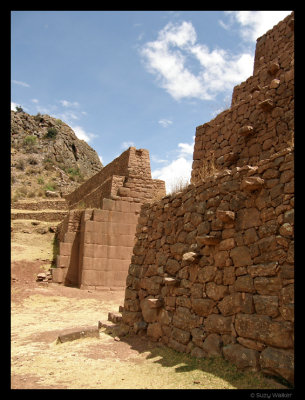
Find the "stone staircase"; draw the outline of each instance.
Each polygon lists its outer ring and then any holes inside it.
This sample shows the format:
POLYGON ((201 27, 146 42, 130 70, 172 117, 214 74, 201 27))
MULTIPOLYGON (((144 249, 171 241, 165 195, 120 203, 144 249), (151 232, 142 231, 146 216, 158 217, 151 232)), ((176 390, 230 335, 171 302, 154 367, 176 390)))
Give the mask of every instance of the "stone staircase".
POLYGON ((11 220, 21 219, 28 220, 35 220, 49 222, 58 222, 63 220, 68 213, 68 207, 67 203, 65 199, 53 199, 33 200, 27 199, 25 200, 20 200, 12 204, 11 213, 11 220))

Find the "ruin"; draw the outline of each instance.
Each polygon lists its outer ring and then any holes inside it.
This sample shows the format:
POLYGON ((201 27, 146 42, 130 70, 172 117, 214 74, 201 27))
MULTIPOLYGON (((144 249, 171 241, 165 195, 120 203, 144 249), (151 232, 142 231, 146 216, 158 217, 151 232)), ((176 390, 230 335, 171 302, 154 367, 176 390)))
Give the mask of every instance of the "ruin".
POLYGON ((69 212, 58 228, 57 235, 59 242, 59 253, 57 257, 57 268, 52 269, 53 281, 61 284, 76 286, 82 289, 116 289, 125 287, 127 273, 132 253, 138 216, 143 203, 162 198, 165 194, 165 185, 164 181, 152 179, 150 165, 149 154, 148 150, 131 147, 119 156, 71 193, 65 196, 69 212))
POLYGON ((194 150, 191 184, 181 192, 164 197, 159 201, 142 206, 136 230, 136 240, 126 281, 124 308, 122 312, 123 326, 130 332, 145 334, 153 340, 158 340, 176 350, 200 357, 222 356, 242 369, 258 371, 280 376, 292 383, 294 378, 294 151, 293 143, 294 125, 294 14, 292 13, 257 40, 253 76, 234 88, 231 107, 209 122, 197 127, 194 150))
POLYGON ((294 379, 294 138, 294 14, 292 13, 257 40, 253 73, 247 80, 234 88, 231 106, 209 122, 197 127, 194 148, 191 184, 181 192, 166 196, 164 182, 151 179, 148 150, 131 148, 66 197, 70 210, 60 227, 58 234, 60 245, 57 266, 53 271, 53 280, 60 283, 77 285, 81 288, 110 288, 126 287, 121 327, 127 331, 146 335, 153 340, 158 340, 176 350, 197 357, 223 356, 239 368, 277 375, 292 383, 294 379))

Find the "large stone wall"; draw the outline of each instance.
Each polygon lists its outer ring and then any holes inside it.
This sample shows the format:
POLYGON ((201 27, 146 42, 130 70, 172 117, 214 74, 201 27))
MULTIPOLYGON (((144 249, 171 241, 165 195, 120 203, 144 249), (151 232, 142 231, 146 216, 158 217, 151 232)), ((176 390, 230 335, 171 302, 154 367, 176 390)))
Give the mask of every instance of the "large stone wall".
POLYGON ((200 181, 208 174, 214 171, 218 171, 236 166, 255 165, 261 160, 269 158, 273 154, 289 146, 293 140, 294 124, 294 54, 293 15, 290 15, 271 30, 258 39, 255 61, 254 75, 241 84, 234 88, 231 108, 224 111, 211 121, 196 128, 196 133, 193 157, 192 182, 200 181))
POLYGON ((294 378, 294 182, 293 119, 294 115, 293 78, 293 13, 259 39, 253 77, 234 89, 232 107, 218 116, 212 121, 197 128, 195 141, 192 183, 187 189, 151 204, 143 204, 139 218, 135 244, 126 282, 124 309, 122 313, 123 324, 129 331, 145 333, 154 340, 159 340, 178 351, 186 352, 197 357, 207 357, 221 355, 241 368, 278 375, 291 382, 294 378), (252 90, 252 84, 259 75, 264 86, 252 90), (271 70, 275 52, 278 57, 271 70))

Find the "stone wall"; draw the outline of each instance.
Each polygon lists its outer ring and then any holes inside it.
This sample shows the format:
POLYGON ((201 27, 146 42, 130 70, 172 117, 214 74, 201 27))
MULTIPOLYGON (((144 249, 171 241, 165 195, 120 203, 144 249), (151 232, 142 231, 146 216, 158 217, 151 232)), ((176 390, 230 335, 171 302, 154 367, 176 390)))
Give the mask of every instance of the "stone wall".
POLYGON ((99 289, 124 287, 134 244, 134 238, 139 211, 143 203, 162 198, 165 194, 165 182, 160 180, 153 180, 151 177, 149 153, 146 149, 136 149, 132 147, 105 167, 97 174, 80 186, 77 190, 66 197, 70 210, 66 217, 58 228, 57 235, 59 243, 59 253, 57 257, 57 268, 53 268, 53 281, 82 288, 99 289))
POLYGON ((222 356, 242 369, 264 372, 282 377, 290 382, 294 380, 294 182, 293 119, 294 115, 293 78, 293 13, 258 40, 254 76, 234 89, 232 107, 196 129, 192 182, 185 190, 151 204, 143 204, 136 232, 136 240, 126 282, 124 309, 122 313, 123 324, 130 331, 147 334, 152 340, 159 340, 176 350, 198 357, 222 356), (250 89, 258 76, 263 86, 250 89))
POLYGON ((137 332, 143 325, 147 330, 147 335, 156 340, 160 339, 174 349, 202 357, 222 354, 242 368, 272 370, 291 381, 293 367, 294 276, 293 253, 294 200, 293 187, 293 153, 291 149, 286 149, 253 167, 246 166, 224 171, 217 176, 196 185, 190 185, 187 190, 164 198, 155 204, 142 206, 127 282, 123 316, 123 322, 137 332))
POLYGON ((294 51, 293 14, 286 18, 263 36, 258 39, 255 60, 254 75, 241 84, 234 88, 231 108, 224 111, 215 118, 209 122, 197 127, 193 157, 192 182, 199 181, 211 173, 236 166, 255 165, 261 160, 269 158, 273 154, 289 146, 293 142, 294 122, 294 51))
POLYGON ((70 209, 79 207, 86 208, 84 207, 100 208, 103 198, 111 198, 118 199, 121 197, 127 198, 127 201, 142 202, 148 199, 157 198, 161 198, 165 193, 165 185, 164 181, 152 179, 150 166, 149 153, 147 149, 138 149, 131 147, 89 179, 73 192, 65 196, 70 209))

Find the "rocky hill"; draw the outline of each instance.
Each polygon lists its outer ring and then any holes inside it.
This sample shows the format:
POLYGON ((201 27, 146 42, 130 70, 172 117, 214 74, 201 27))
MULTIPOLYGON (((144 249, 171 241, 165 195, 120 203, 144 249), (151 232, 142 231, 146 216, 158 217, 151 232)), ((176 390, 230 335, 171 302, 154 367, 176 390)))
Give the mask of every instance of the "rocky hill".
POLYGON ((103 166, 95 150, 90 147, 85 141, 78 139, 72 129, 65 123, 48 115, 39 114, 35 116, 22 112, 11 111, 11 194, 13 202, 23 198, 42 198, 54 191, 59 197, 72 191, 84 181, 99 171, 103 166))

